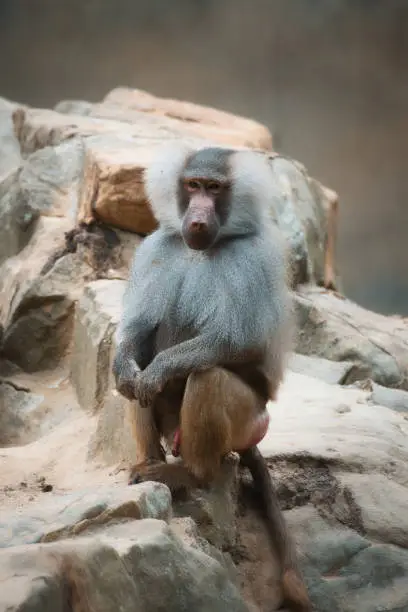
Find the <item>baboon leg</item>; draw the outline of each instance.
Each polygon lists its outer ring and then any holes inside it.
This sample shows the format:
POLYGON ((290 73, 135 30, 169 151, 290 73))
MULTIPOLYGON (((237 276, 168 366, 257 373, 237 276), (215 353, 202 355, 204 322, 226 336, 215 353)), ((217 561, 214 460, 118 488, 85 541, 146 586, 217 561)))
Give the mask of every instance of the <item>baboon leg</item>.
POLYGON ((282 511, 281 511, 277 494, 272 482, 265 459, 257 448, 253 448, 240 452, 242 464, 250 470, 256 488, 260 497, 262 510, 264 514, 268 531, 271 539, 275 546, 277 554, 282 566, 282 585, 284 600, 291 610, 298 612, 310 612, 312 609, 309 597, 298 567, 296 551, 288 531, 282 511))
POLYGON ((195 476, 203 483, 211 483, 220 469, 222 458, 230 451, 245 447, 252 434, 251 429, 264 405, 257 397, 252 389, 233 373, 220 367, 216 367, 206 371, 193 373, 188 377, 180 415, 180 450, 184 463, 195 476))
POLYGON ((167 463, 163 461, 155 461, 157 462, 146 463, 133 466, 130 472, 129 484, 136 484, 149 481, 160 482, 167 485, 173 495, 199 487, 201 483, 197 480, 184 464, 176 463, 167 463))
POLYGON ((132 469, 131 482, 139 482, 143 480, 157 480, 166 483, 172 491, 176 491, 179 478, 179 488, 207 486, 212 483, 220 469, 223 458, 230 451, 248 447, 258 427, 257 420, 264 407, 264 401, 260 400, 251 388, 235 374, 222 368, 217 367, 201 372, 195 372, 189 375, 184 391, 177 399, 163 395, 156 407, 158 430, 168 438, 180 434, 179 453, 182 459, 182 464, 151 463, 144 466, 137 465, 132 469))
POLYGON ((131 468, 129 478, 129 484, 133 484, 139 481, 138 474, 146 468, 157 464, 161 464, 165 459, 165 455, 162 447, 160 443, 160 435, 155 421, 153 409, 142 407, 136 399, 128 402, 127 408, 131 427, 132 436, 135 442, 137 455, 137 460, 135 465, 131 468))
POLYGON ((263 437, 267 430, 269 417, 265 407, 265 401, 250 386, 234 373, 220 367, 216 367, 205 371, 190 373, 182 393, 174 395, 170 392, 164 393, 156 400, 155 409, 156 431, 160 431, 173 445, 174 455, 181 454, 182 464, 166 464, 163 458, 133 466, 130 479, 132 483, 149 480, 164 482, 174 493, 179 489, 209 486, 215 479, 220 470, 222 460, 230 451, 243 449, 253 446, 263 437))
POLYGON ((172 494, 193 488, 198 487, 199 483, 183 464, 166 464, 165 454, 160 444, 161 435, 171 441, 172 437, 179 427, 180 409, 183 396, 184 384, 182 385, 169 385, 164 392, 157 397, 151 410, 140 407, 134 412, 135 416, 133 420, 135 428, 140 427, 134 431, 134 438, 142 449, 141 460, 130 468, 129 484, 135 484, 148 481, 162 482, 168 486, 172 494))

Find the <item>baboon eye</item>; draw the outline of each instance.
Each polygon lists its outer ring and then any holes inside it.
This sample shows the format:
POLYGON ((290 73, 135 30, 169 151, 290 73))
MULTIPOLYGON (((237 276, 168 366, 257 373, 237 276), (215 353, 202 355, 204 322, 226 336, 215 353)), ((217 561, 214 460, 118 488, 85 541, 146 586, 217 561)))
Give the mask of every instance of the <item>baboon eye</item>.
POLYGON ((221 185, 218 183, 213 181, 209 183, 208 182, 207 188, 208 190, 214 194, 215 194, 219 193, 221 189, 221 185))
POLYGON ((190 180, 186 182, 186 186, 187 190, 192 192, 197 190, 200 189, 200 184, 198 181, 194 180, 190 180))

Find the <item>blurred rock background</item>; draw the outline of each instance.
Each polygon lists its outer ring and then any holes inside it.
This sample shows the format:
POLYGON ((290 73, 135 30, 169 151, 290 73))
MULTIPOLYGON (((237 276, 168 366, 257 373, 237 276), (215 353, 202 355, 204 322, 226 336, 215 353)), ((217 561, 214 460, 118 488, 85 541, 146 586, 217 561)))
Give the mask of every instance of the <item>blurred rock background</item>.
POLYGON ((341 201, 338 258, 346 295, 377 312, 408 314, 408 180, 405 166, 408 155, 408 0, 229 0, 69 0, 0 0, 0 95, 35 106, 50 107, 65 97, 96 101, 115 86, 124 85, 145 89, 159 95, 185 99, 254 117, 268 125, 274 134, 276 148, 303 162, 311 174, 340 193, 341 201))

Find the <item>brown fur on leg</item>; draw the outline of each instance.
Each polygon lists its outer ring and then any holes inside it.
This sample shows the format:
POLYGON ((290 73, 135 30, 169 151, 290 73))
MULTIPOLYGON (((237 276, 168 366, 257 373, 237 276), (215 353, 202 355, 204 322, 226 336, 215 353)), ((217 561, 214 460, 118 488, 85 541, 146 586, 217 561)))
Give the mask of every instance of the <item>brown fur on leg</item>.
POLYGON ((140 461, 130 468, 128 484, 135 484, 148 481, 161 482, 169 487, 172 494, 198 487, 199 483, 193 475, 182 463, 170 464, 166 463, 165 453, 160 444, 160 436, 167 438, 168 442, 172 442, 172 437, 179 426, 181 402, 182 404, 185 382, 175 380, 168 384, 163 392, 158 395, 152 407, 147 415, 145 414, 148 409, 137 406, 134 412, 133 425, 133 435, 138 447, 140 461), (147 443, 142 428, 148 424, 148 433, 151 443, 147 443), (160 447, 160 455, 157 454, 160 447))
MULTIPOLYGON (((180 453, 183 463, 168 464, 163 461, 151 460, 145 455, 146 459, 131 469, 130 481, 134 483, 149 480, 160 481, 167 485, 172 492, 204 486, 212 482, 219 470, 223 456, 231 449, 230 422, 226 402, 227 386, 230 387, 230 379, 233 375, 219 368, 215 368, 206 372, 190 374, 181 394, 178 389, 170 388, 157 399, 154 408, 154 419, 157 424, 157 430, 167 437, 169 443, 179 426, 181 433, 180 453)), ((144 453, 148 450, 145 444, 144 453)), ((138 410, 136 416, 141 415, 138 410)))
POLYGON ((182 488, 206 486, 213 482, 219 472, 222 461, 226 454, 235 448, 245 448, 245 442, 251 434, 247 431, 264 408, 264 401, 238 376, 230 371, 218 367, 190 374, 186 383, 182 385, 172 384, 158 396, 152 410, 153 418, 149 419, 142 408, 137 405, 134 412, 136 425, 134 431, 137 445, 142 447, 141 460, 131 469, 130 482, 134 483, 149 480, 155 480, 166 483, 172 491, 182 488), (140 439, 141 427, 149 425, 148 434, 154 441, 155 435, 151 428, 152 422, 155 428, 157 439, 160 434, 167 438, 169 445, 173 446, 174 436, 179 428, 181 436, 180 451, 183 464, 165 464, 164 457, 159 457, 153 444, 147 444, 146 439, 140 439))
POLYGON ((180 420, 181 439, 180 450, 184 463, 202 484, 212 482, 220 469, 221 463, 226 454, 238 448, 245 448, 252 435, 252 429, 256 421, 264 411, 265 401, 235 373, 220 367, 216 367, 205 371, 192 373, 188 378, 181 409, 180 420))
POLYGON ((165 457, 163 449, 160 443, 160 434, 157 428, 154 415, 154 411, 150 408, 142 407, 137 400, 128 401, 128 413, 132 431, 132 436, 135 441, 140 463, 154 460, 159 461, 163 461, 165 457))
POLYGON ((180 453, 184 463, 202 484, 212 482, 220 468, 223 456, 232 448, 231 431, 230 422, 226 403, 227 399, 225 393, 226 380, 231 375, 220 368, 216 368, 203 372, 190 374, 187 381, 180 414, 180 426, 181 436, 180 453))

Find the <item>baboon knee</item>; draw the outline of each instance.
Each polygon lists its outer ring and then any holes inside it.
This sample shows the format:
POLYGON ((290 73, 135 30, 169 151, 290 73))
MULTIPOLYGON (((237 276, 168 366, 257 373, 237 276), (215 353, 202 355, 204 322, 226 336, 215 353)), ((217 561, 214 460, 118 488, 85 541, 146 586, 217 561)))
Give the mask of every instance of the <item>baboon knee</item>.
POLYGON ((216 395, 227 393, 229 385, 234 386, 234 375, 221 367, 215 367, 199 372, 193 372, 188 376, 185 394, 194 394, 196 398, 204 392, 204 398, 208 401, 216 395))

